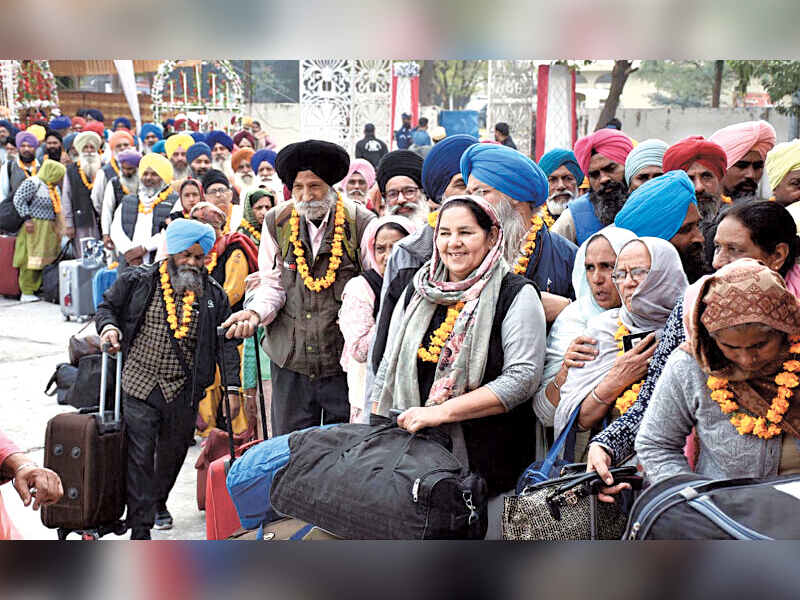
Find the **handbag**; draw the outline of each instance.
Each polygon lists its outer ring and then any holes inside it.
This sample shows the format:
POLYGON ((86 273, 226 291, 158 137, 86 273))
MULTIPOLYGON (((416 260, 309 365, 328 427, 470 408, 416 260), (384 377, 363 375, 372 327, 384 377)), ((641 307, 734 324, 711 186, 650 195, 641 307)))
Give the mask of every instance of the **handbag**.
POLYGON ((80 331, 71 336, 68 342, 68 352, 70 363, 73 365, 78 366, 80 359, 86 356, 102 354, 100 336, 96 334, 91 334, 84 337, 78 337, 88 326, 94 323, 93 316, 80 331))
POLYGON ((574 425, 581 407, 580 403, 572 413, 567 424, 556 439, 544 460, 535 462, 528 467, 519 478, 515 490, 517 494, 521 494, 524 489, 535 484, 559 477, 562 468, 572 462, 574 451, 574 425), (569 437, 573 441, 570 448, 573 452, 564 452, 570 457, 559 461, 559 457, 569 437))
POLYGON ((271 506, 280 514, 304 520, 344 539, 483 539, 488 527, 487 486, 483 476, 471 472, 451 453, 423 431, 412 434, 398 427, 394 419, 386 425, 344 424, 326 429, 314 429, 292 433, 289 439, 290 454, 289 463, 275 474, 270 493, 271 506))
POLYGON ((67 394, 74 384, 77 376, 78 368, 72 364, 68 363, 61 363, 56 366, 55 371, 48 383, 45 389, 45 394, 50 397, 55 396, 59 405, 67 404, 67 394), (54 384, 56 389, 51 389, 54 384))
MULTIPOLYGON (((65 403, 79 409, 89 407, 97 407, 99 403, 102 372, 102 355, 89 355, 81 358, 78 362, 78 368, 73 386, 66 394, 65 403)), ((114 398, 116 374, 114 367, 110 365, 111 361, 115 361, 115 357, 110 357, 106 380, 106 397, 114 398)))
POLYGON ((605 484, 596 472, 584 472, 537 483, 524 489, 521 494, 504 498, 502 525, 503 538, 509 540, 606 540, 623 539, 634 491, 642 488, 642 478, 636 475, 636 466, 625 466, 610 470, 616 483, 626 482, 631 484, 632 489, 621 492, 613 504, 598 502, 597 494, 605 484))

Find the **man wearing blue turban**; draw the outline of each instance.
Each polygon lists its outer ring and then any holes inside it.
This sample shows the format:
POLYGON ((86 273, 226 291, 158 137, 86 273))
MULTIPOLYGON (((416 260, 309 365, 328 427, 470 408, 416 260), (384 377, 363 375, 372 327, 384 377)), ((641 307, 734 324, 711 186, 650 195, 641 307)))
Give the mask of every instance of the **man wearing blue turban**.
POLYGON ((704 252, 705 239, 699 228, 700 219, 694 185, 685 171, 670 171, 663 175, 647 181, 632 193, 614 221, 615 226, 631 230, 639 237, 655 237, 669 241, 678 251, 687 277, 691 283, 710 271, 704 252))
POLYGON ((544 154, 539 161, 539 166, 548 179, 549 193, 547 200, 547 209, 550 215, 556 218, 562 214, 571 200, 577 196, 578 188, 584 177, 573 151, 566 149, 556 148, 544 154))
POLYGON ((153 150, 153 146, 158 142, 163 139, 163 131, 160 125, 152 123, 144 123, 141 128, 139 134, 142 141, 142 154, 150 154, 153 150))
POLYGON ((172 518, 165 505, 193 438, 198 403, 214 380, 219 356, 224 352, 231 408, 234 417, 239 411, 239 357, 237 340, 224 340, 220 349, 216 329, 232 314, 227 295, 221 286, 208 276, 203 260, 215 242, 214 228, 196 221, 179 218, 168 226, 166 232, 168 258, 155 264, 125 271, 105 294, 96 314, 96 326, 102 342, 112 344, 112 354, 122 349, 125 360, 122 375, 123 406, 127 427, 127 460, 125 470, 127 501, 127 524, 132 530, 131 539, 151 539, 151 528, 164 529, 172 528, 172 518))
POLYGON ((572 268, 578 247, 559 235, 551 233, 538 214, 538 210, 547 200, 549 193, 547 179, 541 168, 525 155, 508 147, 494 144, 477 144, 468 148, 462 156, 460 164, 462 175, 467 184, 467 193, 482 196, 494 206, 504 229, 505 256, 512 270, 535 282, 541 291, 572 299, 574 295, 571 279, 572 268), (533 244, 529 243, 529 238, 533 238, 533 244))

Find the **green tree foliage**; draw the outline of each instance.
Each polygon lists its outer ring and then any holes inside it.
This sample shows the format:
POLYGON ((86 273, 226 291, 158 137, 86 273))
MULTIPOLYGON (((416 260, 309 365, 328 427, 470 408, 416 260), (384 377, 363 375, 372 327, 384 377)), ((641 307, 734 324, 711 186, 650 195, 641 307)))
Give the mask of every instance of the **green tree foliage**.
MULTIPOLYGON (((641 63, 638 76, 656 85, 657 91, 649 96, 652 103, 659 106, 675 106, 685 108, 711 106, 715 80, 715 61, 684 60, 678 61, 668 61, 646 60, 641 63)), ((722 77, 723 81, 731 81, 733 77, 729 70, 723 70, 722 77)))
POLYGON ((488 60, 436 60, 434 61, 422 61, 421 68, 432 68, 432 74, 429 80, 432 91, 431 96, 432 103, 451 109, 462 109, 476 91, 481 83, 486 82, 488 78, 488 60))
POLYGON ((776 60, 768 60, 766 61, 728 61, 731 67, 737 74, 739 83, 737 89, 742 94, 746 93, 749 83, 753 79, 758 79, 767 92, 781 114, 789 114, 800 117, 800 104, 792 103, 792 97, 800 92, 800 61, 776 60))
MULTIPOLYGON (((234 69, 241 78, 246 91, 250 85, 250 96, 255 103, 294 103, 299 102, 299 60, 255 60, 251 61, 235 60, 231 62, 234 69), (249 63, 249 78, 248 75, 248 61, 249 63)), ((247 90, 244 97, 248 97, 247 90)))

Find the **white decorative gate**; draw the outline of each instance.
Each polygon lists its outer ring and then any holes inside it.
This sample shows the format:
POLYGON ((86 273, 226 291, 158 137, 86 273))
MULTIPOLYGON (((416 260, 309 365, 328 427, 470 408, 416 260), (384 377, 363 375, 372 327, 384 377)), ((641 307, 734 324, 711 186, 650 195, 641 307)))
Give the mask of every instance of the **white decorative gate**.
POLYGON ((531 141, 533 130, 533 115, 536 87, 536 72, 532 60, 490 60, 489 64, 487 122, 487 136, 492 139, 495 124, 499 122, 507 122, 512 137, 519 151, 529 156, 531 155, 531 141))

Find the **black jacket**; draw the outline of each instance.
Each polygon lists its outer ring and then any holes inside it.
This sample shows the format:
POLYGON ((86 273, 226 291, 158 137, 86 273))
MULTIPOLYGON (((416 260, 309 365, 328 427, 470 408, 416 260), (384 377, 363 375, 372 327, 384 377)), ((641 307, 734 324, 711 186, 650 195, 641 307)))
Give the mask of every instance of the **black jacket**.
MULTIPOLYGON (((122 330, 122 353, 127 353, 140 328, 155 289, 160 280, 159 263, 133 268, 122 273, 112 287, 104 293, 103 302, 99 305, 95 317, 98 334, 109 324, 122 330)), ((215 381, 215 364, 219 362, 217 328, 232 314, 226 292, 217 282, 207 276, 203 268, 205 281, 204 295, 198 301, 199 318, 198 333, 192 379, 192 399, 197 403, 205 394, 205 389, 215 381)), ((240 361, 237 347, 241 340, 225 340, 224 346, 228 386, 234 389, 240 386, 240 361)))
POLYGON ((383 156, 389 152, 387 145, 381 140, 376 138, 374 134, 370 134, 361 139, 356 145, 355 154, 355 158, 362 158, 368 161, 377 169, 378 164, 383 156))

